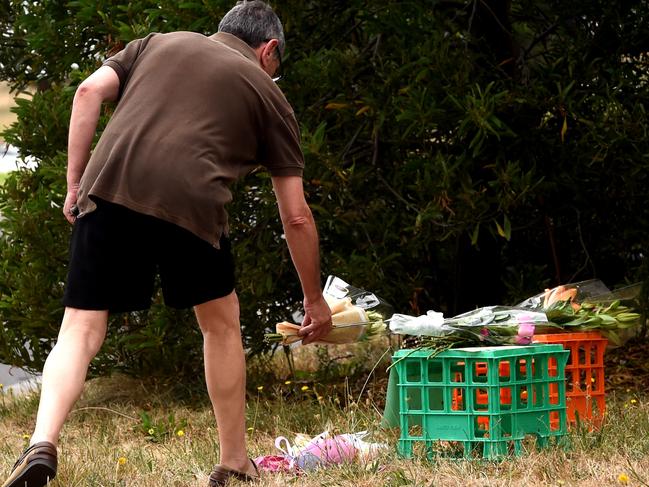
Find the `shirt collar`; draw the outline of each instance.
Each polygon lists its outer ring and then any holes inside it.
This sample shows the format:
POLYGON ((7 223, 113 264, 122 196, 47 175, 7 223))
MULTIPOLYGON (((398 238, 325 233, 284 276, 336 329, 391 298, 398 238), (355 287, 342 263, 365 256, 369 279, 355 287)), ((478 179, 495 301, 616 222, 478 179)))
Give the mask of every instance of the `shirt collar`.
POLYGON ((258 64, 259 62, 254 50, 244 41, 237 37, 229 33, 222 32, 218 32, 209 37, 212 40, 223 43, 228 47, 237 51, 252 61, 258 64))

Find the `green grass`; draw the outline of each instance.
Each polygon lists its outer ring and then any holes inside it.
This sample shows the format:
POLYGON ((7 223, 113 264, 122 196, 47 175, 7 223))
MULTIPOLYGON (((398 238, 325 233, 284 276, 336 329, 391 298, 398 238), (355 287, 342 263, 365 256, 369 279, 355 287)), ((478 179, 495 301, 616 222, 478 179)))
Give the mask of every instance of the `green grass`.
MULTIPOLYGON (((607 417, 600 431, 579 430, 569 433, 569 449, 554 447, 538 451, 533 446, 522 456, 494 462, 440 459, 432 461, 420 458, 406 460, 395 454, 397 432, 379 429, 385 385, 382 363, 372 380, 357 386, 352 380, 341 384, 312 382, 318 374, 285 383, 286 365, 281 361, 250 363, 251 376, 247 414, 249 450, 251 456, 277 454, 273 441, 278 435, 292 439, 299 433, 314 435, 328 429, 333 434, 369 430, 372 440, 389 446, 374 462, 345 465, 302 474, 267 474, 254 485, 265 486, 439 486, 602 486, 623 485, 618 476, 627 475, 629 485, 649 485, 649 401, 645 392, 627 389, 607 395, 607 417), (273 365, 274 381, 267 377, 261 386, 256 379, 273 365)), ((206 394, 187 393, 201 388, 116 377, 90 381, 65 426, 60 443, 59 475, 52 486, 125 486, 134 487, 167 486, 206 486, 209 472, 219 457, 213 416, 206 394)), ((0 477, 7 474, 31 431, 37 406, 36 395, 13 398, 5 394, 0 399, 0 477)), ((319 358, 306 360, 315 371, 323 358, 321 351, 319 358)))

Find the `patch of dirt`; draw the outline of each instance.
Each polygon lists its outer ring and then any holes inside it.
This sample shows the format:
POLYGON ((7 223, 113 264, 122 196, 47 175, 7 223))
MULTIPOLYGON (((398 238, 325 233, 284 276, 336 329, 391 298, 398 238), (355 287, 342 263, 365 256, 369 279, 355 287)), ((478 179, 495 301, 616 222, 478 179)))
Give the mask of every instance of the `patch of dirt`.
POLYGON ((636 391, 645 391, 649 390, 649 336, 642 339, 635 339, 628 342, 623 346, 607 350, 604 357, 606 385, 607 390, 615 390, 623 392, 629 389, 636 391))

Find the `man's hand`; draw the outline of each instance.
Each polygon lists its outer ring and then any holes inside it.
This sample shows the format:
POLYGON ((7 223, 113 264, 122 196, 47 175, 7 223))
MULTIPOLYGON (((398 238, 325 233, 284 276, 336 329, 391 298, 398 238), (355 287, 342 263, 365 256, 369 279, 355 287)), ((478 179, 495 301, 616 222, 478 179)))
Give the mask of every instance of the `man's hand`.
POLYGON ((301 328, 297 334, 302 337, 302 344, 305 345, 317 341, 328 333, 333 328, 331 315, 331 311, 324 298, 321 294, 318 300, 310 302, 305 298, 304 303, 305 315, 301 328))
POLYGON ((63 213, 68 222, 72 224, 74 223, 77 215, 73 214, 73 210, 76 206, 78 189, 78 184, 77 184, 70 187, 67 192, 63 208, 63 213))

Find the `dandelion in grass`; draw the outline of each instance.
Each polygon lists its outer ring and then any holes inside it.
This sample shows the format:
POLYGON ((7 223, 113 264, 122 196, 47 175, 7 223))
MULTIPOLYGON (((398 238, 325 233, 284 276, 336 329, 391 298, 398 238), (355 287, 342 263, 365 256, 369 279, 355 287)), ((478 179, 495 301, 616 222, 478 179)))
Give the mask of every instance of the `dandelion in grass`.
POLYGON ((124 457, 119 457, 117 460, 115 467, 115 470, 116 474, 120 474, 121 471, 123 466, 127 463, 127 459, 124 457))
POLYGON ((261 392, 261 390, 262 392, 264 387, 263 386, 259 386, 258 385, 257 390, 261 392))
POLYGON ((306 385, 305 385, 301 387, 301 390, 304 391, 308 391, 309 389, 310 388, 306 385))
POLYGON ((635 399, 631 399, 630 402, 632 404, 636 404, 637 402, 637 400, 635 399))
POLYGON ((629 476, 624 473, 620 473, 618 477, 618 481, 622 484, 628 484, 629 480, 629 476))
POLYGON ((23 440, 27 440, 30 439, 30 435, 28 434, 23 434, 22 437, 23 440))
POLYGON ((150 435, 153 435, 155 432, 156 431, 152 428, 151 427, 148 431, 149 436, 150 435))
POLYGON ((283 383, 286 385, 290 385, 292 382, 289 380, 288 380, 283 383))
POLYGON ((178 430, 176 434, 179 437, 183 437, 185 436, 185 432, 181 429, 182 430, 178 430))

